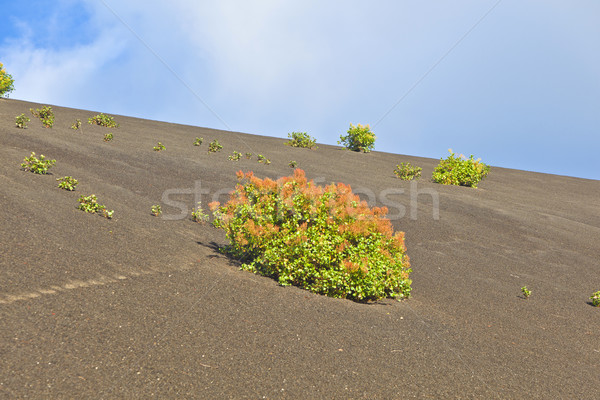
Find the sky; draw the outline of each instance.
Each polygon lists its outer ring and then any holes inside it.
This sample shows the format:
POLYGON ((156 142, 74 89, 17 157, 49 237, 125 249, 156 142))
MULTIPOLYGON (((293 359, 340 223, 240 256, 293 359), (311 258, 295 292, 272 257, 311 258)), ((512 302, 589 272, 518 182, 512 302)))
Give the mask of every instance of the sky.
POLYGON ((552 0, 358 1, 303 1, 103 0, 0 0, 3 17, 0 26, 0 61, 16 81, 11 98, 35 102, 211 128, 286 138, 289 132, 307 132, 320 143, 335 144, 352 123, 369 124, 377 137, 374 150, 440 159, 448 156, 448 150, 477 157, 489 165, 600 180, 600 2, 593 0, 556 1, 552 0))

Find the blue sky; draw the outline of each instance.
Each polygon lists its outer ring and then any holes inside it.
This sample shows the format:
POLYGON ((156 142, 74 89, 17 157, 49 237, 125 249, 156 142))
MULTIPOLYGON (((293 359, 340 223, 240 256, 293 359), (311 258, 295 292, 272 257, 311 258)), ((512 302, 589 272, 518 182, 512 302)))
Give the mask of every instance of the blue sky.
POLYGON ((448 148, 465 155, 474 154, 490 165, 595 179, 600 178, 600 4, 597 0, 557 1, 548 0, 364 1, 220 1, 182 0, 166 1, 64 0, 0 1, 3 17, 0 26, 0 60, 14 77, 16 89, 11 98, 151 119, 286 138, 291 131, 306 131, 322 143, 335 144, 351 123, 370 124, 377 137, 375 150, 435 158, 446 157, 448 148))

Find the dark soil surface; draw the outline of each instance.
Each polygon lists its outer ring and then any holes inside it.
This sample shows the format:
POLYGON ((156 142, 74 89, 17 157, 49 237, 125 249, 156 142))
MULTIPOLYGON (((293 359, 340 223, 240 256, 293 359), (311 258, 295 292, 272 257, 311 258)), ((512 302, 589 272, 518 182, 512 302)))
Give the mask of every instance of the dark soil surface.
POLYGON ((600 182, 493 167, 478 189, 437 185, 429 180, 437 160, 378 152, 361 154, 322 144, 317 150, 292 148, 282 139, 116 116, 119 129, 88 125, 87 120, 99 112, 53 107, 57 122, 48 130, 27 111, 43 105, 0 99, 0 398, 99 398, 398 399, 409 398, 600 399, 600 309, 592 306, 588 297, 600 288, 600 182), (413 290, 411 299, 364 304, 319 296, 243 271, 216 249, 227 242, 221 230, 191 221, 189 213, 197 201, 225 200, 236 182, 235 171, 253 171, 260 177, 289 176, 291 159, 318 183, 345 182, 373 205, 388 205, 395 229, 404 231, 412 268, 413 290), (20 164, 32 151, 58 161, 47 176, 21 171, 20 164), (97 194, 99 202, 116 211, 112 220, 77 210, 79 195, 97 194), (416 184, 397 180, 392 170, 403 161, 423 167, 423 176, 416 184), (80 181, 74 193, 57 188, 56 177, 72 176, 80 181), (32 118, 27 130, 15 128, 15 117, 23 112, 32 118), (228 161, 233 151, 254 153, 251 160, 228 161), (225 147, 220 153, 208 153, 208 143, 216 138, 225 147), (162 204, 163 217, 149 214, 153 204, 162 204), (256 162, 257 153, 272 160, 270 166, 256 162), (80 132, 69 128, 77 118, 83 122, 80 132), (525 300, 520 288, 526 285, 533 293, 525 300), (167 148, 160 152, 151 150, 160 140, 167 148), (201 147, 192 146, 195 137, 205 138, 201 147), (109 143, 102 140, 108 131, 115 136, 109 143))

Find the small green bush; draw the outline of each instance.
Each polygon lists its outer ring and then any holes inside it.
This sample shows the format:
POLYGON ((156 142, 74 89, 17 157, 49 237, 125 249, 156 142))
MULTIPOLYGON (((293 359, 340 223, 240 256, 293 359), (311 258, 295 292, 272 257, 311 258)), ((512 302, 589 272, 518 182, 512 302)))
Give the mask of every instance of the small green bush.
POLYGON ((264 156, 260 154, 257 155, 257 160, 259 163, 263 163, 267 165, 272 163, 271 162, 271 161, 264 156))
POLYGON ((162 212, 162 209, 160 205, 153 205, 151 208, 151 214, 155 216, 159 216, 162 212))
POLYGON ((341 183, 321 187, 306 179, 304 171, 296 169, 292 176, 284 177, 274 181, 268 178, 260 179, 249 173, 237 172, 239 182, 227 203, 222 206, 217 202, 209 204, 215 218, 213 225, 224 230, 230 242, 222 251, 242 261, 242 269, 277 279, 281 285, 293 285, 324 295, 361 301, 375 300, 388 297, 405 298, 409 296, 411 287, 409 258, 406 254, 403 232, 394 232, 390 221, 385 218, 386 208, 371 208, 351 191, 350 187, 341 183))
POLYGON ((436 182, 441 184, 467 186, 477 188, 477 184, 489 173, 490 168, 487 164, 482 163, 480 159, 475 160, 472 154, 468 159, 463 155, 457 156, 449 149, 450 154, 447 159, 441 159, 439 163, 434 170, 432 178, 436 182))
POLYGON ((43 126, 47 128, 52 128, 53 126, 55 117, 52 108, 49 106, 45 106, 40 109, 36 109, 30 108, 30 112, 41 121, 43 126))
POLYGON ((524 297, 527 299, 531 296, 531 291, 525 286, 524 285, 521 289, 521 291, 524 297))
POLYGON ((15 121, 16 127, 23 129, 26 129, 27 127, 27 123, 30 122, 30 118, 28 118, 23 112, 22 114, 16 117, 15 121))
POLYGON ((76 121, 71 125, 71 129, 75 130, 79 130, 81 128, 82 124, 81 120, 80 119, 76 119, 76 121))
POLYGON ((80 196, 78 209, 79 209, 88 213, 96 213, 100 214, 106 218, 111 219, 115 210, 107 210, 105 206, 98 203, 96 195, 92 194, 88 196, 80 196))
POLYGON ((233 155, 231 155, 227 158, 231 161, 239 161, 241 159, 242 155, 242 153, 235 151, 234 150, 233 155))
POLYGON ((366 153, 369 152, 373 149, 376 138, 375 134, 371 131, 369 125, 364 126, 360 124, 356 126, 351 124, 346 136, 340 136, 340 140, 337 144, 343 144, 348 149, 354 151, 362 151, 366 153))
POLYGON ((204 139, 202 138, 196 137, 193 143, 194 146, 200 146, 203 142, 204 139))
POLYGON ((248 152, 247 153, 246 151, 245 156, 247 159, 251 159, 252 155, 252 153, 248 152))
POLYGON ((60 182, 57 187, 70 191, 74 191, 76 187, 78 184, 78 180, 75 179, 71 176, 66 176, 61 178, 57 178, 56 180, 60 182))
POLYGON ((105 133, 104 140, 105 142, 112 141, 114 137, 112 133, 107 133, 106 135, 105 133))
POLYGON ((600 291, 597 291, 591 295, 589 299, 592 300, 592 304, 597 307, 600 307, 600 291))
POLYGON ((4 68, 2 63, 0 63, 0 97, 8 97, 10 92, 14 91, 14 80, 10 74, 8 74, 4 68))
POLYGON ((196 222, 201 223, 208 221, 209 217, 209 215, 205 213, 202 207, 201 202, 198 202, 196 207, 191 211, 192 220, 196 222))
POLYGON ((161 151, 166 149, 166 147, 160 142, 158 142, 156 146, 153 147, 153 150, 156 151, 161 151))
POLYGON ((118 128, 119 126, 120 125, 115 122, 114 117, 106 115, 102 113, 101 114, 88 118, 88 122, 90 125, 95 124, 100 126, 107 127, 118 128))
POLYGON ((396 169, 394 171, 395 175, 399 178, 403 180, 407 180, 418 179, 421 175, 422 168, 420 167, 413 166, 409 163, 401 163, 401 165, 396 165, 396 169))
POLYGON ((30 156, 31 157, 26 157, 21 165, 23 170, 38 174, 48 174, 48 170, 56 163, 56 160, 46 160, 44 155, 40 155, 39 160, 33 151, 30 156))
POLYGON ((217 139, 214 139, 209 145, 208 152, 217 152, 223 149, 223 146, 219 143, 217 139))
POLYGON ((311 136, 305 132, 291 132, 293 133, 288 133, 288 137, 290 140, 284 144, 294 147, 308 148, 311 149, 314 147, 315 149, 319 147, 316 146, 316 139, 311 136))
POLYGON ((289 162, 288 165, 288 166, 292 168, 296 168, 297 166, 297 162, 293 160, 289 162))

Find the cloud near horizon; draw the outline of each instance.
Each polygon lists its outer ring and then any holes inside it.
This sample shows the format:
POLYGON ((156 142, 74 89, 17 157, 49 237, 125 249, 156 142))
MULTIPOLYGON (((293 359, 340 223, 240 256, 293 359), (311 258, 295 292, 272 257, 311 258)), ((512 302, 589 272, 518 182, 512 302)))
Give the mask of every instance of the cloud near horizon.
POLYGON ((600 4, 583 0, 579 9, 560 2, 468 1, 432 5, 387 1, 370 4, 358 1, 342 2, 212 2, 181 0, 171 2, 42 0, 35 12, 11 5, 7 24, 0 31, 0 60, 15 79, 14 98, 152 119, 281 137, 292 131, 306 131, 324 143, 335 144, 350 123, 370 123, 378 137, 375 150, 435 158, 444 157, 449 147, 466 154, 474 154, 492 165, 600 179, 600 159, 594 152, 599 147, 600 65, 600 28, 596 23, 600 4))

